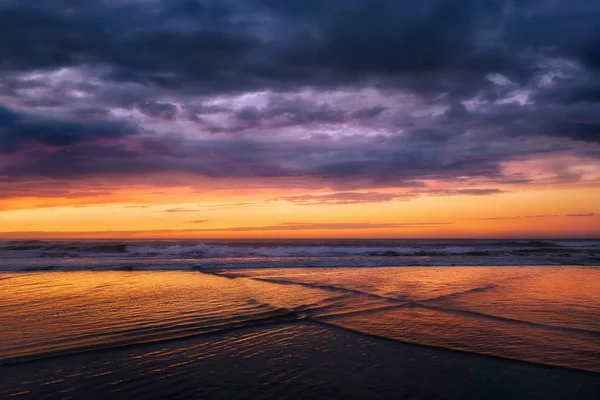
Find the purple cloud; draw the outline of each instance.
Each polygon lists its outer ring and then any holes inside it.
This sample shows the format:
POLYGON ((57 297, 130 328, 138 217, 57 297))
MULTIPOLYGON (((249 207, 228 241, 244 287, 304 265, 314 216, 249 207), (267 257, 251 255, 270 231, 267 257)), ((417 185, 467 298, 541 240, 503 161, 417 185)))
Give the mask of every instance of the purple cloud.
MULTIPOLYGON (((410 195, 494 195, 504 189, 463 189, 467 186, 526 185, 530 183, 598 182, 600 159, 600 27, 600 3, 593 0, 524 1, 516 2, 463 1, 456 4, 441 0, 402 2, 391 0, 358 0, 342 5, 335 2, 250 0, 241 2, 158 0, 153 8, 143 1, 33 2, 7 0, 0 3, 0 23, 6 35, 0 44, 0 175, 28 183, 44 180, 83 185, 96 178, 119 185, 122 180, 161 175, 188 176, 259 185, 270 182, 304 181, 303 188, 337 191, 337 195, 287 199, 298 204, 345 204, 402 199, 372 191, 376 188, 406 188, 406 182, 442 181, 450 189, 414 191, 410 195), (534 161, 537 169, 511 173, 510 165, 534 161), (564 157, 564 166, 549 165, 544 158, 564 157)), ((7 183, 0 180, 0 192, 11 193, 7 183)))

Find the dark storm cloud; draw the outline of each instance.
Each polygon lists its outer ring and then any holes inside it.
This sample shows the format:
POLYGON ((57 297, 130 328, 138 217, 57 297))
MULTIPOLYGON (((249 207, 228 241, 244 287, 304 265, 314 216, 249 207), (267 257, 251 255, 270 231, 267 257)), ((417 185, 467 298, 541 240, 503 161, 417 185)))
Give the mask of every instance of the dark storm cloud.
POLYGON ((252 106, 248 106, 240 110, 235 113, 235 117, 243 121, 254 122, 258 121, 260 118, 260 112, 257 107, 252 106))
POLYGON ((81 109, 75 109, 71 112, 74 116, 79 117, 83 119, 101 119, 108 118, 110 114, 109 110, 102 108, 83 108, 81 109))
MULTIPOLYGON (((229 123, 219 125, 214 124, 206 126, 210 133, 238 133, 253 128, 281 128, 295 126, 308 126, 318 124, 335 124, 367 118, 369 116, 348 116, 344 110, 335 108, 329 104, 312 101, 302 98, 278 95, 273 95, 266 106, 260 108, 255 106, 246 106, 237 110, 222 110, 221 113, 230 116, 229 123)), ((206 122, 196 116, 196 122, 206 122)), ((373 113, 371 109, 366 110, 373 113)))
POLYGON ((0 7, 0 23, 3 39, 0 45, 0 66, 5 69, 17 70, 90 64, 112 66, 114 79, 151 83, 168 87, 201 84, 202 90, 240 90, 253 87, 278 87, 359 82, 378 77, 387 81, 412 85, 426 91, 452 88, 455 93, 477 91, 484 82, 484 76, 491 72, 503 73, 517 83, 535 72, 531 49, 541 48, 555 56, 570 56, 592 70, 600 65, 598 51, 600 36, 597 19, 600 8, 594 0, 557 1, 550 4, 541 0, 484 0, 399 2, 394 0, 305 1, 295 0, 283 2, 267 0, 227 1, 191 0, 159 0, 150 2, 96 1, 23 1, 7 0, 0 7))
MULTIPOLYGON (((161 140, 135 138, 134 141, 84 142, 74 146, 67 146, 54 149, 41 148, 29 152, 26 157, 16 157, 14 161, 3 168, 1 174, 14 177, 51 177, 67 179, 76 179, 91 176, 100 177, 104 175, 117 176, 175 172, 190 173, 215 178, 263 178, 299 175, 302 171, 285 169, 281 164, 282 158, 277 145, 242 140, 188 141, 179 139, 161 140)), ((298 152, 292 143, 287 151, 298 152)))
MULTIPOLYGON (((306 125, 314 123, 332 124, 346 122, 350 119, 345 110, 333 107, 329 103, 310 100, 299 96, 276 94, 272 94, 268 100, 268 104, 262 107, 252 106, 246 106, 233 112, 233 119, 238 123, 237 126, 229 128, 223 127, 213 127, 215 132, 221 131, 226 132, 231 131, 235 132, 246 129, 253 126, 264 125, 268 127, 283 127, 295 125, 306 125)), ((358 111, 369 113, 374 117, 381 112, 378 107, 358 111)), ((359 119, 369 117, 364 115, 360 114, 352 117, 359 119)), ((232 110, 221 110, 225 113, 232 110)))
MULTIPOLYGON (((600 3, 594 0, 434 0, 408 1, 386 0, 238 0, 102 0, 6 0, 0 2, 0 93, 30 113, 0 106, 0 152, 12 155, 0 167, 0 174, 20 178, 38 177, 85 178, 89 176, 150 174, 158 172, 181 172, 216 178, 306 178, 326 182, 322 185, 340 191, 372 187, 404 187, 405 183, 432 180, 458 183, 471 178, 501 183, 528 183, 528 177, 506 172, 505 164, 559 151, 582 155, 573 142, 586 142, 585 154, 597 157, 595 145, 600 144, 600 3), (174 124, 171 130, 157 132, 112 119, 114 109, 157 125, 174 124), (324 95, 331 92, 355 93, 374 87, 382 96, 353 103, 324 95), (247 93, 272 93, 265 103, 235 106, 222 98, 247 93), (412 105, 383 97, 399 92, 416 102, 412 105), (69 81, 70 66, 84 75, 76 82, 69 81), (38 108, 53 108, 53 117, 40 116, 38 108), (180 123, 194 126, 194 132, 179 133, 180 123), (65 77, 42 75, 66 69, 65 77), (312 95, 293 96, 310 88, 312 95), (194 96, 203 98, 196 102, 185 98, 194 96)), ((486 195, 500 193, 500 189, 453 189, 429 195, 486 195)), ((379 193, 352 199, 334 198, 315 201, 386 201, 387 197, 379 193)))
POLYGON ((502 177, 502 169, 498 162, 493 157, 483 154, 478 157, 464 158, 457 156, 448 157, 443 147, 426 147, 401 148, 399 143, 387 141, 377 145, 372 145, 363 149, 352 148, 350 152, 346 151, 330 152, 330 158, 319 165, 313 165, 313 175, 342 181, 358 178, 371 178, 380 183, 399 183, 405 180, 432 179, 446 180, 461 176, 497 178, 502 177))
MULTIPOLYGON (((128 136, 128 140, 94 141, 100 133, 85 128, 89 135, 66 140, 51 138, 56 148, 38 148, 12 160, 2 168, 0 174, 22 178, 43 176, 75 179, 90 176, 115 175, 133 175, 162 172, 189 173, 214 178, 309 178, 322 180, 325 186, 346 190, 364 187, 407 187, 418 187, 422 180, 460 181, 459 177, 480 178, 501 182, 510 180, 511 176, 504 174, 502 163, 518 157, 526 157, 546 150, 528 149, 516 151, 510 147, 498 149, 486 147, 480 143, 458 142, 454 151, 446 142, 440 145, 407 141, 402 137, 380 140, 376 138, 357 138, 349 140, 333 140, 307 139, 302 141, 281 139, 261 141, 242 137, 194 140, 174 136, 155 138, 128 136)), ((470 195, 499 193, 499 189, 465 189, 465 191, 440 191, 440 195, 466 194, 470 195)))
POLYGON ((353 112, 351 115, 355 118, 362 119, 369 118, 373 118, 379 115, 383 112, 389 108, 381 105, 376 105, 378 106, 368 107, 362 108, 353 112))
POLYGON ((13 153, 27 145, 35 144, 58 148, 104 139, 113 139, 128 136, 136 133, 135 129, 126 122, 105 120, 90 120, 83 123, 46 117, 18 113, 0 105, 0 153, 13 153))
POLYGON ((157 118, 168 120, 173 120, 176 116, 178 112, 178 108, 174 105, 169 103, 165 103, 153 102, 149 101, 138 105, 137 107, 139 111, 146 115, 157 118))
POLYGON ((340 122, 345 119, 345 114, 343 110, 335 109, 329 103, 316 104, 306 101, 294 99, 290 100, 281 98, 279 99, 276 98, 271 100, 271 104, 263 111, 263 115, 268 118, 279 117, 283 117, 291 124, 300 124, 312 122, 322 122, 331 123, 340 122))
POLYGON ((488 126, 499 135, 506 137, 522 137, 541 134, 546 136, 567 138, 577 141, 596 143, 600 143, 600 103, 582 102, 574 104, 560 104, 541 101, 535 104, 521 106, 517 104, 508 104, 500 105, 481 111, 473 113, 469 117, 472 123, 478 123, 488 126))
POLYGON ((529 0, 465 0, 461 1, 429 0, 410 2, 387 0, 310 1, 294 0, 284 2, 268 0, 224 1, 195 0, 119 1, 30 1, 6 0, 0 7, 0 22, 3 38, 0 48, 0 67, 10 70, 20 70, 82 65, 99 65, 111 67, 113 78, 170 87, 190 87, 205 91, 240 90, 251 88, 272 88, 359 83, 373 80, 381 84, 407 86, 418 91, 449 92, 462 97, 493 87, 483 78, 489 73, 503 73, 515 82, 522 82, 538 71, 537 62, 547 55, 571 57, 589 69, 598 68, 600 31, 597 24, 600 8, 594 0, 557 1, 529 0))

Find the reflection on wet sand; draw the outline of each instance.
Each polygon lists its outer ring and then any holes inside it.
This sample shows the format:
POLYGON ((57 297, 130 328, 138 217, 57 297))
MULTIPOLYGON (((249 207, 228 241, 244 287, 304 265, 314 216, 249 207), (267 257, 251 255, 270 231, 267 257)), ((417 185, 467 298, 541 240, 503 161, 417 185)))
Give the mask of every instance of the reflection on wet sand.
MULTIPOLYGON (((40 384, 31 374, 40 372, 44 379, 57 372, 52 368, 69 366, 71 361, 109 359, 114 364, 96 365, 94 372, 83 372, 81 388, 91 384, 122 386, 125 393, 143 384, 136 381, 121 385, 119 376, 125 356, 160 364, 165 356, 170 362, 159 369, 176 368, 182 375, 176 379, 185 380, 191 372, 179 365, 203 364, 207 357, 246 359, 259 356, 270 360, 281 350, 281 342, 293 347, 301 343, 309 350, 318 343, 344 360, 357 351, 361 354, 360 346, 344 355, 339 343, 328 343, 328 337, 351 345, 360 337, 372 347, 382 346, 402 352, 405 345, 393 341, 452 350, 465 353, 441 353, 445 357, 471 357, 467 353, 482 355, 496 372, 501 371, 506 359, 556 366, 581 371, 600 372, 600 269, 571 267, 492 267, 394 268, 253 269, 204 272, 66 272, 12 273, 0 275, 0 335, 0 363, 11 378, 6 394, 40 384), (388 339, 384 346, 373 337, 388 339), (22 371, 22 381, 14 371, 22 371)), ((275 374, 270 362, 254 366, 264 374, 275 374)), ((142 373, 142 363, 130 359, 128 367, 142 373)), ((299 369, 324 361, 317 358, 298 364, 299 369)), ((289 382, 280 382, 282 391, 301 376, 289 382)), ((354 360, 363 375, 359 360, 354 360)), ((391 362, 385 356, 380 362, 391 362)))

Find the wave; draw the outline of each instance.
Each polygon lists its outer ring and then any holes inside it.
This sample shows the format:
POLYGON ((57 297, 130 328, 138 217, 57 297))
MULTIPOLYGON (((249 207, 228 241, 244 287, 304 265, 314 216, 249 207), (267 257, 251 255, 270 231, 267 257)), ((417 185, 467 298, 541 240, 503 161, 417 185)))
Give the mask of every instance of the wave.
POLYGON ((454 353, 467 354, 478 357, 495 359, 522 364, 526 364, 543 366, 547 368, 552 368, 575 371, 582 373, 589 373, 596 377, 598 369, 593 366, 585 365, 581 366, 553 360, 539 360, 532 358, 522 358, 510 355, 505 355, 500 352, 486 352, 456 345, 428 343, 413 339, 407 338, 399 338, 393 337, 350 325, 343 320, 338 321, 334 315, 333 318, 317 318, 311 319, 311 321, 329 327, 333 327, 345 331, 359 334, 364 336, 391 342, 396 342, 419 347, 435 349, 454 353))
POLYGON ((553 242, 557 245, 563 247, 600 247, 600 241, 595 240, 597 241, 559 241, 553 242))
POLYGON ((433 257, 442 255, 485 256, 515 252, 552 252, 585 250, 600 254, 600 241, 559 242, 531 241, 513 241, 485 243, 486 244, 465 242, 458 245, 433 245, 429 243, 414 243, 409 246, 396 246, 350 245, 316 245, 288 244, 276 246, 236 245, 211 243, 175 244, 169 242, 141 243, 112 243, 62 242, 11 243, 0 245, 0 255, 28 256, 33 257, 125 256, 146 257, 172 256, 206 258, 231 257, 326 257, 349 256, 393 257, 412 256, 433 257))
POLYGON ((423 302, 422 300, 418 302, 414 302, 415 306, 432 310, 464 316, 475 318, 491 319, 497 321, 517 324, 526 325, 549 330, 563 331, 572 334, 580 334, 590 336, 597 338, 600 337, 600 332, 586 329, 546 324, 524 320, 506 317, 469 310, 465 309, 461 309, 423 302))
POLYGON ((364 297, 381 300, 401 301, 403 300, 393 297, 385 296, 355 289, 332 285, 325 284, 311 283, 296 281, 278 279, 266 278, 261 278, 256 277, 252 278, 248 278, 254 280, 284 285, 294 285, 330 291, 333 292, 339 292, 364 297))
POLYGON ((199 244, 195 245, 176 245, 165 247, 141 246, 127 246, 128 254, 140 256, 175 255, 185 256, 212 257, 224 256, 229 257, 313 257, 360 256, 389 257, 409 255, 416 256, 428 256, 454 254, 473 255, 485 255, 491 253, 478 251, 468 247, 447 247, 436 249, 424 250, 420 248, 398 247, 391 248, 381 247, 313 246, 288 246, 255 248, 251 247, 242 247, 207 244, 199 244))
POLYGON ((141 338, 137 341, 128 340, 119 342, 105 343, 44 352, 0 359, 0 365, 2 367, 51 359, 67 357, 84 354, 111 351, 118 349, 139 347, 153 345, 158 343, 178 341, 206 335, 225 333, 240 329, 285 323, 299 322, 307 319, 307 314, 301 310, 280 310, 284 313, 267 315, 229 323, 225 323, 215 326, 203 327, 181 332, 183 333, 152 339, 147 339, 141 338))
POLYGON ((378 240, 356 240, 327 240, 215 241, 172 240, 118 241, 0 241, 0 270, 41 271, 46 270, 111 269, 126 270, 149 269, 195 269, 241 267, 249 268, 272 267, 325 267, 346 266, 351 267, 402 266, 501 265, 600 265, 600 240, 378 240))
POLYGON ((469 289, 463 291, 455 292, 423 300, 423 302, 430 301, 435 301, 447 299, 453 299, 465 295, 475 293, 480 293, 489 291, 497 289, 499 285, 491 283, 493 284, 489 284, 469 289))

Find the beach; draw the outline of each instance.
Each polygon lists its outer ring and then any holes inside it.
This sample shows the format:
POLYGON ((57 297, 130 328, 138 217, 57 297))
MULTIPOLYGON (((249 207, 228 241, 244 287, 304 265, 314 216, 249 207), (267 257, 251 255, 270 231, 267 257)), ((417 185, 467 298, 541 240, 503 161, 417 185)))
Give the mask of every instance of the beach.
POLYGON ((3 382, 0 397, 51 398, 338 398, 520 398, 593 399, 600 393, 600 268, 565 266, 480 267, 278 268, 244 268, 195 271, 67 271, 6 272, 1 274, 0 361, 3 382))
POLYGON ((600 400, 600 0, 286 0, 0 0, 0 399, 386 400, 393 399, 600 400))

